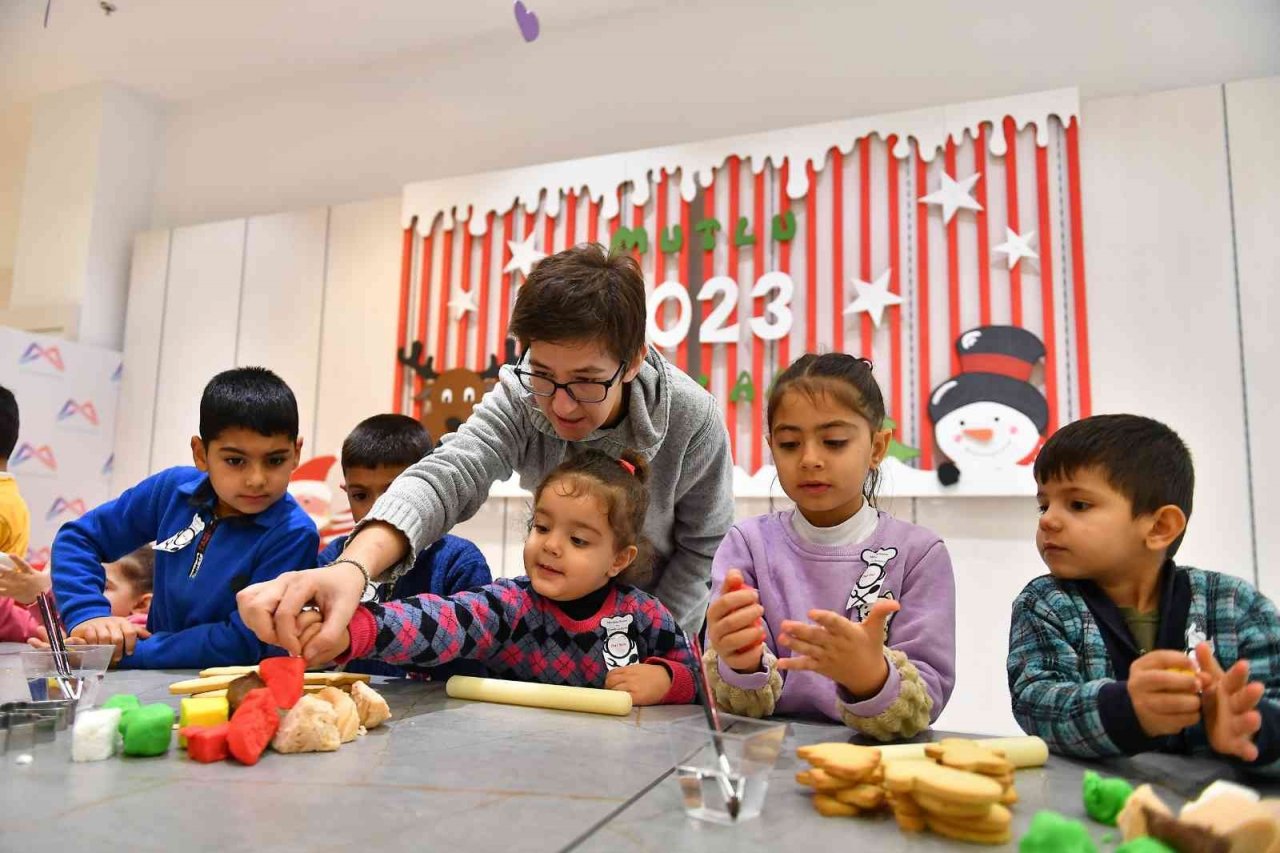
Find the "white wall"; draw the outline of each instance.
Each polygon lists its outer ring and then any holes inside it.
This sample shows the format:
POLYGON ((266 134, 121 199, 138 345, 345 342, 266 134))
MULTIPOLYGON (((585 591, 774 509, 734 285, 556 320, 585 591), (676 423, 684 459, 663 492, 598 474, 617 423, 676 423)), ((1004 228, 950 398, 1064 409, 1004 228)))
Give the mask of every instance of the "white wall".
POLYGON ((94 206, 91 230, 87 236, 87 262, 80 294, 80 315, 76 339, 80 341, 118 349, 122 348, 132 236, 149 220, 148 199, 152 192, 155 160, 158 154, 161 135, 161 118, 153 103, 117 86, 102 88, 102 123, 97 154, 97 172, 94 182, 94 206))
POLYGON ((7 305, 12 281, 12 269, 14 263, 23 180, 26 168, 28 147, 31 131, 31 108, 26 104, 13 106, 0 110, 0 309, 7 305))
POLYGON ((88 260, 88 241, 69 238, 89 234, 94 211, 94 185, 98 164, 97 154, 102 130, 102 113, 99 87, 83 87, 40 100, 33 111, 31 139, 20 207, 11 301, 14 306, 76 303, 88 260))
MULTIPOLYGON (((1087 100, 1082 110, 1082 175, 1093 387, 1096 411, 1137 411, 1165 419, 1187 439, 1197 462, 1197 505, 1180 561, 1249 577, 1274 596, 1280 591, 1280 570, 1274 568, 1280 533, 1252 522, 1271 505, 1262 486, 1280 476, 1280 458, 1265 440, 1277 403, 1270 291, 1280 276, 1273 222, 1280 220, 1275 138, 1280 131, 1280 77, 1148 95, 1087 100), (1244 428, 1247 396, 1251 430, 1244 428)), ((149 233, 137 239, 120 435, 131 446, 155 446, 149 459, 122 447, 117 463, 116 488, 185 457, 201 383, 239 355, 278 366, 314 395, 311 453, 336 453, 345 433, 358 419, 390 408, 389 356, 394 336, 400 245, 398 197, 377 201, 149 233), (285 261, 271 252, 254 262, 255 248, 275 241, 297 248, 285 261), (142 390, 155 387, 158 356, 159 388, 153 414, 142 390)), ((947 542, 957 571, 959 633, 957 693, 938 726, 974 732, 1013 732, 1004 668, 1010 602, 1028 580, 1044 571, 1032 546, 1037 511, 1029 499, 922 499, 896 501, 889 510, 938 531, 947 542)), ((525 508, 522 501, 490 500, 477 517, 454 531, 477 541, 497 574, 519 575, 525 508)), ((767 511, 767 501, 742 500, 739 516, 767 511)))
MULTIPOLYGON (((1280 76, 1229 84, 1225 90, 1230 145, 1228 150, 1234 215, 1236 257, 1240 287, 1241 348, 1247 382, 1247 428, 1254 527, 1273 529, 1280 502, 1271 480, 1280 468, 1280 448, 1274 440, 1276 423, 1280 418, 1280 377, 1275 369, 1280 352, 1275 331, 1275 289, 1280 280, 1280 240, 1276 240, 1276 223, 1280 221, 1280 171, 1276 164, 1280 134, 1280 76)), ((1273 534, 1257 536, 1255 558, 1264 590, 1274 597, 1280 592, 1276 573, 1261 570, 1280 563, 1280 538, 1273 534)))
MULTIPOLYGON (((38 100, 33 109, 19 204, 10 303, 15 312, 66 312, 62 327, 78 340, 100 346, 121 347, 132 235, 147 224, 155 158, 160 136, 160 117, 150 102, 114 85, 89 85, 38 100)), ((9 322, 32 323, 31 317, 17 319, 11 314, 9 322)))
POLYGON ((398 194, 401 185, 414 181, 842 118, 1077 85, 1085 98, 1161 90, 1280 73, 1280 5, 1270 0, 1170 0, 1157 4, 1088 0, 1057 4, 986 0, 979 4, 918 0, 905 15, 901 3, 816 0, 800 4, 763 0, 673 2, 571 29, 564 21, 544 20, 541 38, 527 46, 511 31, 442 51, 359 67, 307 73, 305 78, 177 104, 170 110, 155 193, 153 225, 163 227, 398 194))

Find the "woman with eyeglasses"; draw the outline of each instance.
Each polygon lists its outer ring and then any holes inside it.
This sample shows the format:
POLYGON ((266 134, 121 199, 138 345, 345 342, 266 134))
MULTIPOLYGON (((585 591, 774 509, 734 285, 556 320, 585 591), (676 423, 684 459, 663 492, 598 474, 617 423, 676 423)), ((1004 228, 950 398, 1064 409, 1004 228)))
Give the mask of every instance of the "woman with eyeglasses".
MULTIPOLYGON (((240 615, 261 640, 313 660, 338 639, 372 582, 392 581, 416 553, 478 511, 493 484, 518 472, 524 485, 535 485, 567 457, 589 447, 617 456, 630 447, 648 461, 650 502, 644 532, 655 552, 653 579, 648 586, 689 633, 700 631, 708 603, 712 556, 733 520, 732 465, 725 424, 713 396, 646 344, 646 297, 642 272, 629 254, 610 255, 599 244, 583 244, 538 263, 520 290, 509 326, 524 351, 518 364, 502 369, 499 382, 455 433, 445 436, 437 450, 402 473, 356 528, 339 558, 327 567, 283 574, 272 581, 247 587, 238 595, 240 615), (320 610, 324 625, 302 648, 297 614, 310 603, 320 610)), ((562 547, 575 548, 571 538, 562 547)))

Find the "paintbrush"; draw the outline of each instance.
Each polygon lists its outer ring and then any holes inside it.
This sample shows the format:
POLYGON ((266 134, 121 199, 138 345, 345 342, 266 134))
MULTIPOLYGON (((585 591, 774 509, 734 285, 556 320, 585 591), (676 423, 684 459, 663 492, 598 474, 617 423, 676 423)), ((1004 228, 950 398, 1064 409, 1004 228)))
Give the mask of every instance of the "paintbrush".
POLYGON ((700 648, 696 639, 686 634, 686 640, 695 658, 695 671, 698 689, 707 723, 712 733, 712 740, 717 756, 717 763, 721 772, 715 774, 725 800, 726 810, 732 820, 736 820, 741 808, 741 799, 723 743, 723 732, 716 705, 712 697, 707 673, 700 648))
POLYGON ((52 592, 45 592, 36 597, 43 625, 46 631, 55 668, 57 682, 63 698, 78 700, 80 696, 80 682, 71 672, 70 657, 63 637, 61 622, 52 600, 52 592))

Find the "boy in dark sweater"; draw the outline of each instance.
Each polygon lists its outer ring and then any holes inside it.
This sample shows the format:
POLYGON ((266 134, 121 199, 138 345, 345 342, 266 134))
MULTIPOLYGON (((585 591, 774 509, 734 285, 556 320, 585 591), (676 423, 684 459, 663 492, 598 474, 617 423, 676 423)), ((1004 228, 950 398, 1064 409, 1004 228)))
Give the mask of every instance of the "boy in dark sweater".
POLYGON ((1238 759, 1257 772, 1280 768, 1280 621, 1273 603, 1249 584, 1233 576, 1176 565, 1173 560, 1191 513, 1194 473, 1189 451, 1174 432, 1159 422, 1130 414, 1089 417, 1064 427, 1050 438, 1034 463, 1041 517, 1035 539, 1050 574, 1031 581, 1014 602, 1007 669, 1015 717, 1026 732, 1044 737, 1053 751, 1082 758, 1131 755, 1146 751, 1211 752, 1238 759))
POLYGON ((160 472, 61 528, 52 546, 53 586, 63 621, 71 636, 89 643, 114 643, 118 666, 138 668, 192 668, 256 663, 268 650, 244 625, 236 609, 236 593, 248 584, 268 580, 284 571, 313 567, 319 542, 316 527, 285 489, 301 453, 296 400, 285 382, 265 368, 248 367, 221 372, 208 383, 201 399, 199 433, 190 440, 195 467, 176 467, 160 472), (153 595, 146 626, 135 625, 127 617, 111 615, 103 566, 152 541, 156 542, 153 595))

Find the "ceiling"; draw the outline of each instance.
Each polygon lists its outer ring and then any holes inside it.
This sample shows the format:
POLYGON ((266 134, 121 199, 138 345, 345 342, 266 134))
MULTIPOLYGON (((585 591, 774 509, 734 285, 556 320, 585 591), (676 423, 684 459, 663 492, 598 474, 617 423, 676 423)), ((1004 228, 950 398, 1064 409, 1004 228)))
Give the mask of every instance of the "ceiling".
MULTIPOLYGON (((466 42, 506 32, 514 40, 520 39, 510 0, 204 0, 111 0, 118 10, 105 15, 97 0, 52 0, 47 30, 43 25, 47 0, 0 0, 0 104, 29 101, 43 94, 90 83, 115 82, 166 101, 180 101, 271 80, 289 79, 342 66, 363 66, 393 57, 450 50, 466 42)), ((684 0, 525 0, 541 21, 542 28, 564 30, 593 19, 684 0)))

